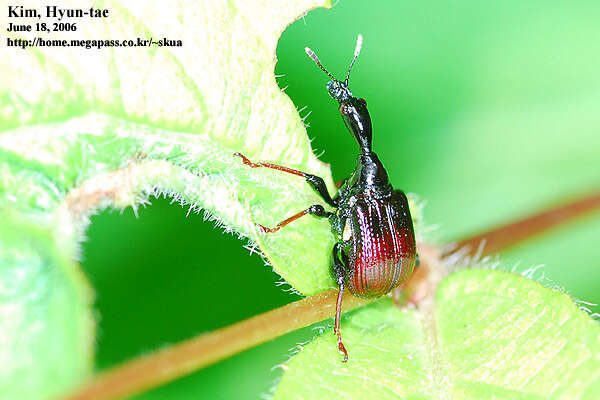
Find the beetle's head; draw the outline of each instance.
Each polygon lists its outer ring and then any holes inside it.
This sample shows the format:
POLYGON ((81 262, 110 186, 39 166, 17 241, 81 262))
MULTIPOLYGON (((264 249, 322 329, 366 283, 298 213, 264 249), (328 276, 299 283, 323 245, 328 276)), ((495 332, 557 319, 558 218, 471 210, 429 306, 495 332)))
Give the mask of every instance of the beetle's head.
POLYGON ((327 83, 327 89, 331 97, 339 102, 339 103, 346 102, 352 97, 352 94, 348 87, 347 82, 340 82, 336 80, 332 80, 327 83))
POLYGON ((339 109, 343 119, 347 127, 353 134, 360 146, 363 153, 367 153, 371 151, 371 142, 372 130, 370 117, 366 105, 366 101, 361 98, 354 97, 348 86, 350 72, 360 52, 362 44, 362 35, 359 34, 357 40, 354 56, 348 69, 346 77, 344 81, 339 81, 324 68, 314 51, 307 47, 305 49, 307 54, 332 80, 327 83, 327 89, 331 97, 337 101, 340 105, 339 109))

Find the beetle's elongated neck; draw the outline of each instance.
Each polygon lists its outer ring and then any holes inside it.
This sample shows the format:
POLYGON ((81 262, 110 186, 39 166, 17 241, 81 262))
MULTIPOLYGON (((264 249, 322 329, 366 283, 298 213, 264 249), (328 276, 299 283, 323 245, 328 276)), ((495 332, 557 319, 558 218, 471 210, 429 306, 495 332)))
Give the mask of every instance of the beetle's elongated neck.
POLYGON ((340 102, 340 112, 347 128, 352 133, 360 147, 362 154, 368 154, 372 152, 372 126, 370 117, 364 100, 356 97, 352 97, 348 99, 340 102))

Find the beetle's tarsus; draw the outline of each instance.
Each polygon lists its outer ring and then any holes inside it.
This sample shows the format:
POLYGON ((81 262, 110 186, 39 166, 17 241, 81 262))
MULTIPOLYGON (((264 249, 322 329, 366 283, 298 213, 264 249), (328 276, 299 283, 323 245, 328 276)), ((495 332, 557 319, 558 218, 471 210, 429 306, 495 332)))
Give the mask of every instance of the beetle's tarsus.
MULTIPOLYGON (((337 336, 338 349, 344 356, 343 362, 346 362, 348 359, 348 354, 342 340, 340 328, 341 313, 341 309, 342 301, 344 290, 344 278, 340 277, 338 281, 339 288, 336 305, 336 313, 334 323, 334 332, 337 336)), ((338 247, 337 244, 334 249, 338 247)))
POLYGON ((247 157, 242 154, 238 152, 237 152, 233 154, 235 155, 233 156, 237 156, 241 158, 243 163, 248 166, 252 168, 256 168, 261 167, 261 165, 251 162, 247 157))
POLYGON ((266 227, 260 224, 256 223, 256 227, 263 233, 273 233, 277 231, 282 227, 279 225, 273 228, 266 227))
POLYGON ((336 332, 338 339, 338 348, 340 353, 343 354, 344 358, 343 358, 342 362, 347 362, 348 358, 348 353, 344 345, 342 340, 340 331, 339 330, 336 332))

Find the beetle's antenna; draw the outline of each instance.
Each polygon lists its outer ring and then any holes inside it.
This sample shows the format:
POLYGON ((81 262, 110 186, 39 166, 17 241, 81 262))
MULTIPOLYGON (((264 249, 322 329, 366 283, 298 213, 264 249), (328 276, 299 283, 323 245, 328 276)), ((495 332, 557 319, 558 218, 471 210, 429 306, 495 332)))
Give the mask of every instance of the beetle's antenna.
POLYGON ((361 34, 359 34, 357 38, 356 47, 355 46, 354 56, 349 66, 346 78, 344 82, 347 86, 348 84, 350 73, 355 61, 360 53, 362 45, 363 38, 361 34))
POLYGON ((338 82, 338 80, 334 77, 324 68, 316 54, 313 50, 308 47, 305 47, 305 52, 327 75, 335 81, 338 82))

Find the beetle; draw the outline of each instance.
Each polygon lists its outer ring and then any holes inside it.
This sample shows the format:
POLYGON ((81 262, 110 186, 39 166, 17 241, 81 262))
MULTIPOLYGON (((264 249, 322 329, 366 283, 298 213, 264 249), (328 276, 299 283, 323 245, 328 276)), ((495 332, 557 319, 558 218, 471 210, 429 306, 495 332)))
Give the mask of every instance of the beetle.
POLYGON ((338 287, 334 332, 337 336, 338 349, 346 362, 349 357, 343 342, 340 329, 340 318, 343 293, 346 288, 356 296, 370 298, 383 296, 409 279, 418 263, 413 225, 406 195, 400 190, 395 190, 390 183, 385 168, 372 148, 372 125, 365 99, 354 96, 348 87, 350 72, 360 52, 363 38, 359 34, 355 51, 344 81, 339 81, 324 68, 314 51, 306 46, 305 53, 332 79, 326 84, 329 95, 339 103, 339 111, 346 126, 357 142, 360 150, 354 171, 342 184, 335 196, 331 197, 322 178, 317 176, 280 165, 263 162, 253 162, 240 153, 235 153, 248 166, 253 168, 266 167, 303 177, 329 206, 333 208, 334 212, 327 211, 323 205, 316 204, 284 220, 272 228, 257 224, 263 233, 273 233, 295 220, 307 214, 329 219, 336 241, 333 250, 332 272, 338 287))

